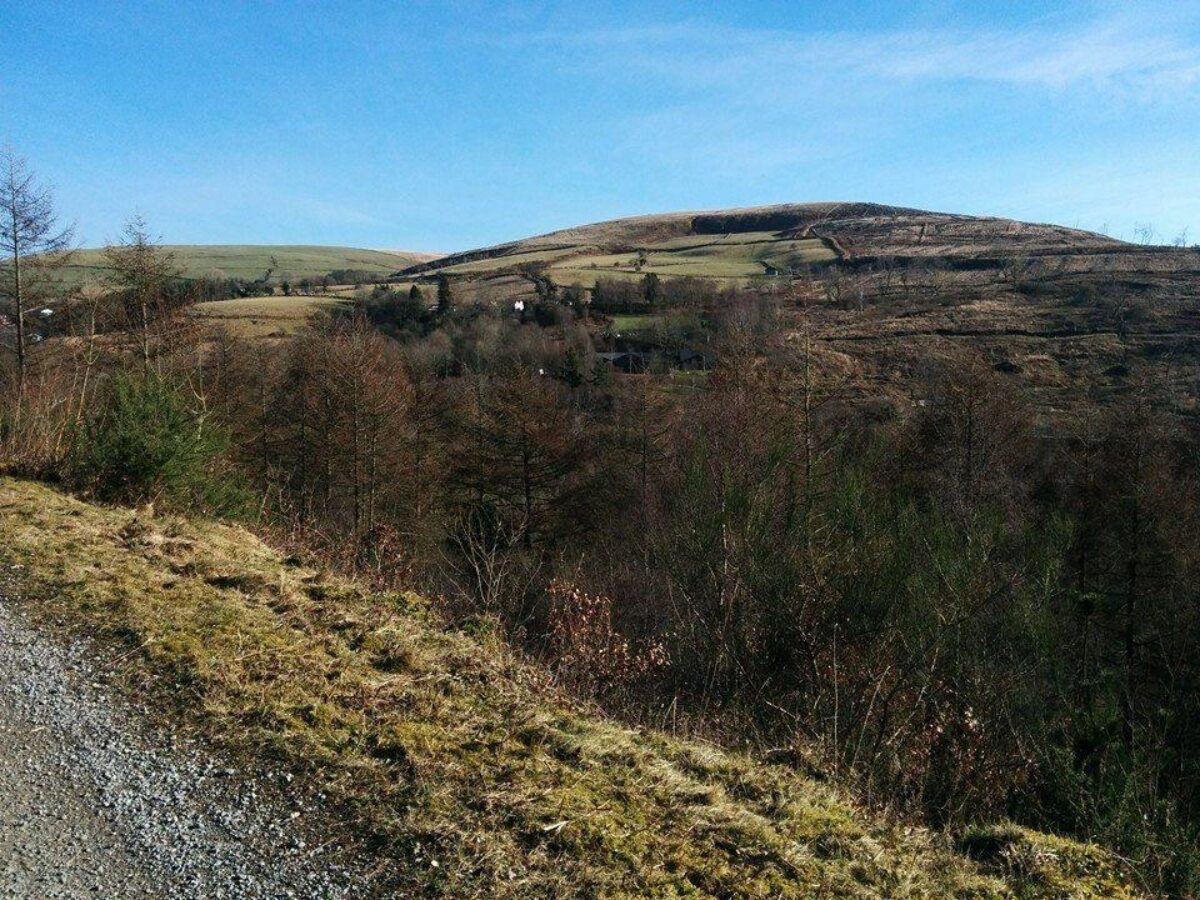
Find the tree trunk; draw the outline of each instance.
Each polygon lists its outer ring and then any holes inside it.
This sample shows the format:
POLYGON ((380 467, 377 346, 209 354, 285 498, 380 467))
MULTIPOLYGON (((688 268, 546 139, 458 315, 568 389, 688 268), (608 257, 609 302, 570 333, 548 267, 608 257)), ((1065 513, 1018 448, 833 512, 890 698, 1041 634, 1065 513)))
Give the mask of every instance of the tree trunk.
POLYGON ((523 530, 523 543, 527 550, 532 547, 532 538, 531 534, 532 524, 532 492, 529 451, 527 446, 522 447, 522 476, 525 520, 523 530))
POLYGON ((22 284, 21 256, 16 203, 10 209, 13 232, 14 302, 14 315, 16 330, 16 349, 18 369, 17 401, 13 425, 19 425, 25 394, 27 370, 27 354, 24 315, 24 302, 22 284))
POLYGON ((150 335, 148 313, 148 303, 144 288, 139 291, 140 314, 141 320, 143 366, 148 371, 150 367, 151 358, 150 335))

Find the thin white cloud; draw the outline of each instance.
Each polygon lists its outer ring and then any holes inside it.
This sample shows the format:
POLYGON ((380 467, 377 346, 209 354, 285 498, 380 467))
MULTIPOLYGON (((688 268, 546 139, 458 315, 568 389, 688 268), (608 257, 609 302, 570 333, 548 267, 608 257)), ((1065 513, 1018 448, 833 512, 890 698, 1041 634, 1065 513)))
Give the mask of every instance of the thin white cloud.
POLYGON ((359 209, 337 202, 333 202, 311 197, 293 197, 288 199, 288 205, 298 213, 320 224, 333 225, 382 226, 389 223, 376 216, 359 209))
POLYGON ((800 79, 898 79, 907 81, 958 80, 1005 83, 1058 90, 1079 86, 1165 95, 1200 87, 1200 42, 1190 30, 1196 17, 1177 11, 1151 14, 1151 8, 1139 6, 1071 27, 1047 24, 1019 28, 966 31, 960 29, 869 32, 799 32, 777 29, 747 29, 688 22, 629 28, 526 34, 515 41, 565 55, 573 65, 597 65, 661 77, 682 86, 710 88, 751 83, 769 85, 785 77, 795 86, 800 79))
POLYGON ((939 34, 912 36, 891 41, 892 47, 880 47, 878 74, 917 78, 956 79, 1003 82, 1059 89, 1077 86, 1135 88, 1155 87, 1188 87, 1195 84, 1196 73, 1200 68, 1200 46, 1188 43, 1175 33, 1139 32, 1121 25, 1104 23, 1068 32, 992 32, 974 35, 939 34))
MULTIPOLYGON (((986 116, 979 105, 998 99, 977 91, 1005 87, 1004 103, 1019 95, 1036 103, 1043 118, 1049 103, 1071 111, 1086 106, 1092 121, 1112 121, 1107 137, 1119 132, 1123 106, 1185 113, 1200 95, 1200 6, 1140 4, 1105 7, 1085 22, 1054 17, 1018 27, 817 31, 733 27, 700 20, 605 29, 550 31, 483 39, 532 54, 565 77, 598 81, 618 111, 595 119, 595 128, 610 135, 610 149, 637 165, 666 166, 745 180, 795 175, 804 164, 842 159, 853 165, 871 148, 890 143, 911 144, 923 121, 945 129, 944 115, 986 116)), ((960 146, 987 139, 986 131, 949 131, 960 146)))

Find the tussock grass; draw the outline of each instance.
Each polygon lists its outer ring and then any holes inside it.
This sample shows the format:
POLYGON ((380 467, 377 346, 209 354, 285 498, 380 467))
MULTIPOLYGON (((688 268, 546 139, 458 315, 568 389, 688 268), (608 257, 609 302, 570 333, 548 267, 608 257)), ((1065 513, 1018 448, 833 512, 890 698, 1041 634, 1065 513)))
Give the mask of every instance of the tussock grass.
POLYGON ((516 658, 493 636, 448 631, 419 596, 377 593, 285 559, 240 528, 94 507, 33 483, 0 479, 0 554, 42 584, 48 611, 130 644, 127 662, 134 677, 166 681, 191 721, 234 751, 278 756, 351 809, 387 861, 385 880, 400 895, 472 897, 1134 897, 1098 849, 1015 829, 982 830, 964 838, 963 852, 922 830, 880 821, 857 809, 835 788, 804 777, 790 768, 658 733, 625 728, 557 694, 542 671, 516 658))

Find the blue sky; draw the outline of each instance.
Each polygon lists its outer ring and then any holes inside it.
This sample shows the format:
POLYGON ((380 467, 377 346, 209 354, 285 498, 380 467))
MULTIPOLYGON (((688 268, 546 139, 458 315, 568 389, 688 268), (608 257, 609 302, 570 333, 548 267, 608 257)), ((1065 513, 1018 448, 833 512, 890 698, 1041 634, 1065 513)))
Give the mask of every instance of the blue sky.
POLYGON ((54 2, 3 0, 0 11, 0 142, 14 145, 56 188, 59 206, 88 246, 112 238, 135 210, 171 243, 319 243, 428 250, 460 249, 629 214, 809 200, 864 200, 1077 225, 1130 238, 1137 223, 1151 222, 1166 241, 1186 227, 1200 241, 1200 0, 1193 2, 734 2, 253 2, 54 2))

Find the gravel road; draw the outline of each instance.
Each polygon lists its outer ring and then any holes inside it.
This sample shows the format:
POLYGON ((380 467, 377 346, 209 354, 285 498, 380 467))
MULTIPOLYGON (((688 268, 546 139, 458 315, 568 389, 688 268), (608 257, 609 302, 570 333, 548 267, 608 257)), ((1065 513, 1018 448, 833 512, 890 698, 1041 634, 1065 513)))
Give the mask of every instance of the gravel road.
POLYGON ((368 893, 363 879, 332 850, 320 846, 309 820, 320 819, 319 799, 291 789, 291 777, 278 772, 240 772, 199 746, 149 723, 149 716, 111 689, 85 645, 51 637, 32 626, 0 580, 0 898, 354 898, 368 893))

